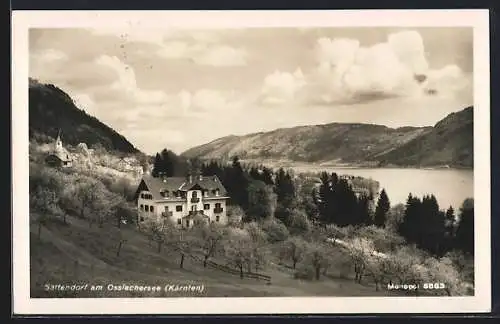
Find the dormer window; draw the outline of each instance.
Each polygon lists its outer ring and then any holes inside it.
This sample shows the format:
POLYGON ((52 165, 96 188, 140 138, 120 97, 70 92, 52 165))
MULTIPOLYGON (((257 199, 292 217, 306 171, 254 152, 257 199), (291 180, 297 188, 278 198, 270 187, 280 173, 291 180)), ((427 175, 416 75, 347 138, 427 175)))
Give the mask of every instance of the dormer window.
POLYGON ((208 197, 208 192, 206 189, 204 192, 203 190, 203 195, 204 197, 208 197))
POLYGON ((215 191, 215 195, 218 196, 219 196, 220 192, 219 193, 219 189, 216 189, 215 191))
POLYGON ((160 195, 163 197, 165 197, 165 192, 164 191, 160 191, 160 195))

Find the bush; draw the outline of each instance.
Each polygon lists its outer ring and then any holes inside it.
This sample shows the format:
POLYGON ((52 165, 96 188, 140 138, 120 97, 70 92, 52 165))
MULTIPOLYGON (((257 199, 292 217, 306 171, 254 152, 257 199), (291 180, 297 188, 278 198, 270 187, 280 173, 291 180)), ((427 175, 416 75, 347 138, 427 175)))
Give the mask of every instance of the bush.
POLYGON ((392 232, 382 228, 377 227, 372 225, 373 226, 369 226, 360 228, 357 232, 359 236, 367 239, 373 241, 374 249, 379 252, 387 252, 396 250, 400 246, 404 243, 404 239, 400 236, 392 232))
POLYGON ((290 234, 286 226, 279 220, 273 217, 266 220, 262 223, 262 230, 266 233, 268 241, 271 243, 281 242, 286 240, 290 234))
POLYGON ((312 226, 304 211, 298 210, 294 210, 291 214, 289 220, 289 224, 288 228, 290 232, 291 235, 305 235, 311 230, 312 226))

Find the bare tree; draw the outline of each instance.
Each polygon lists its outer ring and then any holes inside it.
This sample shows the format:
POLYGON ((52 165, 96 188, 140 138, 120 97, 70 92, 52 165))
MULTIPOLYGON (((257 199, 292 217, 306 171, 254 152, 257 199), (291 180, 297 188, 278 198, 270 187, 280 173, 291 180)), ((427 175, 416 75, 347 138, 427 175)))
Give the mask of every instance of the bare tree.
POLYGON ((203 266, 206 267, 208 260, 221 250, 221 244, 224 237, 223 235, 224 233, 222 228, 215 223, 205 224, 200 223, 196 225, 194 229, 195 235, 194 244, 202 251, 204 259, 203 266))
POLYGON ((322 244, 317 242, 313 242, 308 244, 305 258, 305 262, 313 267, 315 280, 319 280, 322 272, 325 273, 326 269, 330 266, 330 259, 328 253, 328 248, 322 244))
POLYGON ((244 268, 252 259, 252 255, 253 249, 252 244, 252 240, 250 236, 247 231, 243 230, 234 230, 230 233, 227 243, 226 241, 225 255, 229 263, 235 267, 240 271, 240 277, 243 278, 244 276, 244 268))
POLYGON ((299 237, 291 237, 283 243, 281 251, 281 255, 286 258, 291 260, 292 262, 293 269, 297 269, 296 268, 297 263, 303 260, 308 247, 308 243, 299 237))
POLYGON ((355 238, 349 242, 348 247, 348 252, 354 265, 355 273, 355 282, 361 283, 366 266, 367 258, 374 250, 373 246, 373 242, 364 238, 355 238))

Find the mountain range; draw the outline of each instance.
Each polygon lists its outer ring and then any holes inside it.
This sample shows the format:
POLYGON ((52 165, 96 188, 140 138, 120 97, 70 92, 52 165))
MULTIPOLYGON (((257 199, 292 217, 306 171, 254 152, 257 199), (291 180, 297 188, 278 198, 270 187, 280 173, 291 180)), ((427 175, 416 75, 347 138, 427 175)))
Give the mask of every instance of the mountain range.
POLYGON ((220 138, 208 143, 187 150, 181 154, 188 158, 211 159, 228 159, 235 155, 239 156, 241 160, 256 161, 276 161, 318 163, 337 165, 367 166, 430 167, 442 167, 473 168, 473 107, 470 106, 458 112, 450 114, 433 126, 425 127, 409 127, 391 128, 380 125, 353 123, 331 123, 322 125, 300 126, 288 128, 282 128, 267 132, 261 132, 240 136, 233 135, 220 138))

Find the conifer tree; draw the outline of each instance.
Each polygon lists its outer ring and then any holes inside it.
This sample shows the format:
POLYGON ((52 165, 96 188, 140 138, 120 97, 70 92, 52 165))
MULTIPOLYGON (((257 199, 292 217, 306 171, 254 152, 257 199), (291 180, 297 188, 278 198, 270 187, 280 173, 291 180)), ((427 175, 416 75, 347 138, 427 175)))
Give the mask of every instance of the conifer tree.
POLYGON ((459 211, 459 219, 455 239, 455 244, 457 248, 468 254, 474 255, 474 200, 470 198, 464 201, 459 211))
POLYGON ((384 227, 386 222, 387 214, 390 208, 390 202, 385 190, 383 188, 380 194, 376 208, 374 218, 374 224, 378 227, 384 227))

